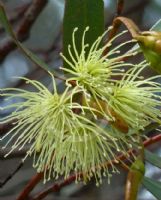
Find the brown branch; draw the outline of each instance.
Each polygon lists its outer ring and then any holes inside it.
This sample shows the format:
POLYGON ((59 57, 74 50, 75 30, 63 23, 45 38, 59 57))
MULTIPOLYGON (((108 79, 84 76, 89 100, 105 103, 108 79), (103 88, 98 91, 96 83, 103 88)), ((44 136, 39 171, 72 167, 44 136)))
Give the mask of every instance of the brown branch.
MULTIPOLYGON (((109 37, 107 42, 113 38, 116 34, 121 24, 121 22, 115 22, 115 18, 121 15, 123 11, 124 5, 124 0, 117 0, 117 7, 115 16, 112 23, 112 29, 109 34, 109 37)), ((103 54, 106 55, 108 53, 109 49, 108 47, 107 47, 104 52, 103 54)))
MULTIPOLYGON (((123 12, 122 13, 121 15, 124 16, 128 16, 136 12, 136 9, 138 11, 139 10, 143 10, 143 9, 146 5, 147 3, 148 5, 149 0, 143 0, 139 2, 135 5, 131 7, 123 12)), ((109 18, 109 19, 105 25, 107 27, 112 24, 110 23, 113 21, 113 17, 109 18)))
MULTIPOLYGON (((143 0, 131 8, 124 12, 123 11, 124 4, 124 0, 118 0, 117 9, 117 10, 116 14, 114 18, 109 20, 106 25, 107 28, 111 23, 111 21, 113 21, 112 24, 113 27, 111 31, 110 32, 109 36, 108 41, 115 36, 118 30, 121 25, 122 21, 121 23, 121 20, 116 20, 116 17, 119 17, 120 15, 125 16, 127 16, 132 13, 136 11, 134 10, 143 9, 141 8, 145 7, 146 3, 148 3, 148 0, 143 0)), ((104 55, 106 55, 109 49, 107 48, 104 53, 104 55)))
POLYGON ((136 13, 136 9, 137 11, 141 10, 139 11, 143 12, 143 10, 147 5, 149 2, 149 0, 143 0, 141 1, 140 1, 135 5, 132 7, 131 7, 126 11, 122 13, 123 16, 127 16, 133 14, 131 13, 136 13))
POLYGON ((121 15, 123 11, 124 5, 124 0, 117 0, 117 16, 121 15))
POLYGON ((68 185, 70 184, 74 181, 76 180, 76 176, 74 175, 71 176, 67 179, 59 183, 57 183, 45 190, 41 192, 36 196, 35 197, 30 199, 31 200, 41 200, 45 198, 49 193, 56 192, 60 191, 62 187, 63 189, 63 187, 68 185))
POLYGON ((23 19, 24 14, 27 10, 31 4, 32 3, 24 3, 24 4, 20 6, 15 8, 15 9, 11 15, 10 17, 9 15, 9 19, 10 23, 15 24, 13 23, 17 23, 20 19, 21 20, 22 17, 23 19))
POLYGON ((40 181, 42 179, 43 175, 43 173, 37 173, 29 182, 21 193, 16 200, 26 200, 27 199, 29 194, 40 181))
POLYGON ((112 25, 113 27, 111 31, 110 32, 109 36, 109 40, 114 37, 119 28, 121 24, 122 23, 115 23, 116 16, 117 17, 118 17, 122 14, 124 6, 124 0, 117 0, 117 7, 116 14, 113 20, 112 25))
MULTIPOLYGON (((32 4, 31 5, 27 10, 22 21, 18 27, 16 31, 16 36, 19 41, 24 41, 29 38, 30 32, 30 30, 32 26, 41 12, 45 6, 47 4, 48 0, 33 0, 32 4)), ((12 39, 6 39, 2 45, 0 47, 0 61, 4 61, 2 60, 12 51, 16 48, 16 44, 14 43, 12 39)))
MULTIPOLYGON (((70 184, 74 181, 75 181, 77 176, 78 176, 82 177, 83 173, 79 173, 81 174, 76 174, 71 176, 67 179, 61 182, 62 183, 57 183, 53 185, 41 192, 33 198, 30 199, 33 200, 40 200, 44 199, 47 195, 53 192, 57 192, 61 190, 61 188, 63 188, 65 186, 70 184)), ((153 137, 148 139, 143 142, 144 146, 146 147, 159 141, 161 141, 161 134, 154 136, 153 137)), ((120 155, 115 159, 122 161, 123 161, 127 159, 127 155, 122 154, 120 155)), ((101 166, 105 165, 107 166, 111 166, 111 162, 106 162, 102 164, 101 165, 101 166)), ((121 162, 117 163, 116 162, 115 160, 112 160, 112 163, 116 165, 118 165, 122 164, 121 162)), ((136 151, 133 150, 129 150, 128 153, 130 155, 136 151)), ((123 169, 127 169, 129 168, 125 168, 123 169)))
MULTIPOLYGON (((12 11, 14 12, 10 14, 9 18, 9 22, 12 24, 14 24, 18 22, 24 15, 24 14, 29 7, 31 3, 25 3, 25 4, 20 6, 14 9, 16 10, 12 11)), ((4 32, 4 28, 0 26, 0 33, 3 33, 4 32)))
POLYGON ((157 142, 161 141, 161 133, 159 134, 154 136, 150 138, 149 138, 143 142, 144 146, 145 147, 146 147, 157 142))

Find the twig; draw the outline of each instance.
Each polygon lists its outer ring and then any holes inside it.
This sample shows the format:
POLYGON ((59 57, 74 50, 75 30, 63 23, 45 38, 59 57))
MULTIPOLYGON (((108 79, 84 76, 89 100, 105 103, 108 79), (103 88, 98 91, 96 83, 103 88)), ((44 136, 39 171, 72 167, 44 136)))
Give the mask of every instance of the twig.
MULTIPOLYGON (((123 11, 121 15, 124 16, 128 16, 130 13, 130 15, 136 11, 137 10, 138 11, 139 10, 143 10, 143 9, 149 1, 150 0, 143 0, 139 2, 135 5, 131 7, 127 10, 124 11, 124 13, 123 11)), ((113 17, 112 17, 110 18, 109 18, 105 26, 108 27, 110 24, 111 26, 111 21, 113 21, 113 17)))
MULTIPOLYGON (((17 23, 24 15, 24 14, 30 5, 32 3, 25 3, 25 4, 14 9, 16 10, 12 11, 14 12, 10 14, 9 19, 10 23, 13 24, 17 23)), ((4 28, 0 26, 0 33, 3 33, 4 32, 4 28)))
MULTIPOLYGON (((121 15, 123 11, 124 5, 124 0, 117 0, 117 7, 115 16, 112 23, 112 29, 109 34, 108 40, 107 42, 113 38, 116 34, 121 24, 121 22, 115 22, 115 18, 121 15)), ((103 54, 106 55, 108 52, 109 51, 109 47, 107 47, 104 52, 103 54)))
POLYGON ((113 38, 116 34, 121 24, 121 22, 115 22, 116 17, 120 16, 123 10, 124 2, 124 0, 118 0, 117 9, 117 11, 112 23, 112 30, 110 32, 108 40, 112 40, 110 39, 113 38))
POLYGON ((35 197, 30 199, 31 200, 40 200, 45 198, 49 193, 56 192, 60 191, 62 187, 66 186, 70 184, 74 181, 76 180, 76 176, 74 175, 71 176, 67 179, 59 183, 57 183, 45 190, 41 192, 36 196, 35 197))
POLYGON ((19 20, 23 19, 24 14, 27 10, 31 4, 32 3, 24 3, 23 5, 19 6, 14 9, 13 13, 9 18, 10 23, 14 24, 18 22, 19 20))
POLYGON ((161 133, 157 135, 150 138, 149 138, 143 142, 144 146, 145 147, 146 147, 157 142, 161 141, 161 133))
POLYGON ((24 163, 22 162, 20 162, 20 163, 16 168, 4 181, 0 183, 0 188, 1 188, 14 176, 22 167, 24 163))
POLYGON ((42 179, 43 175, 43 173, 37 173, 30 181, 26 186, 22 192, 21 193, 16 200, 26 200, 27 199, 29 194, 40 181, 42 179))
MULTIPOLYGON (((67 179, 61 182, 62 183, 57 183, 51 186, 47 189, 41 192, 33 198, 30 200, 40 200, 44 199, 47 195, 53 192, 57 192, 61 190, 61 188, 63 188, 65 186, 70 184, 74 181, 75 181, 77 176, 81 176, 84 174, 82 173, 78 174, 76 174, 71 176, 67 179)), ((148 139, 143 142, 144 146, 146 147, 159 141, 161 141, 161 134, 154 136, 153 137, 148 139)), ((118 162, 119 160, 123 161, 127 159, 127 156, 123 154, 122 154, 117 157, 118 162)), ((101 165, 111 166, 111 162, 106 162, 101 165)), ((133 152, 134 154, 134 150, 129 150, 128 153, 130 156, 133 152)), ((122 163, 116 163, 115 160, 112 160, 112 163, 116 165, 120 164, 122 163)))
POLYGON ((142 13, 143 11, 143 10, 147 5, 149 2, 149 0, 143 0, 141 1, 140 1, 135 5, 132 7, 131 7, 126 11, 121 14, 124 16, 126 16, 131 15, 131 14, 136 12, 136 10, 139 11, 139 9, 142 13))
POLYGON ((117 14, 116 12, 117 16, 118 16, 122 14, 124 6, 124 0, 117 0, 117 14))
MULTIPOLYGON (((115 36, 122 22, 121 20, 116 20, 117 17, 118 19, 120 15, 127 16, 127 15, 132 13, 136 10, 140 9, 146 5, 144 4, 148 2, 148 0, 143 0, 128 10, 124 12, 123 11, 124 4, 124 0, 118 0, 117 9, 116 15, 115 15, 114 19, 110 19, 107 23, 106 26, 110 26, 108 25, 112 23, 110 22, 113 21, 112 24, 113 27, 109 34, 109 36, 108 41, 115 36)), ((106 48, 105 52, 104 50, 104 55, 106 55, 108 53, 109 49, 110 48, 106 48)))
MULTIPOLYGON (((27 10, 21 23, 17 29, 16 32, 17 39, 22 42, 23 41, 24 41, 29 37, 30 31, 31 28, 34 23, 41 12, 45 6, 47 4, 48 0, 33 0, 33 1, 31 5, 27 10)), ((5 43, 1 45, 0 50, 0 61, 4 61, 3 60, 8 54, 9 53, 16 48, 16 46, 12 39, 8 39, 4 42, 5 43)))

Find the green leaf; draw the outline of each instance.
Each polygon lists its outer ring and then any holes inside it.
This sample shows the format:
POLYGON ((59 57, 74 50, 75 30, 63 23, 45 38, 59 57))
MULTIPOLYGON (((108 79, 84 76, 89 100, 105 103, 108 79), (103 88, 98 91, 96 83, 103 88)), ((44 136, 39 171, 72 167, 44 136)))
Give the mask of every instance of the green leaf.
MULTIPOLYGON (((104 5, 103 0, 66 0, 65 7, 65 11, 63 25, 63 52, 64 56, 68 58, 69 60, 71 59, 68 52, 68 45, 73 43, 72 42, 72 35, 74 28, 78 27, 78 32, 77 30, 75 41, 76 39, 76 45, 78 53, 80 53, 81 49, 82 36, 84 31, 87 26, 89 26, 89 30, 87 34, 86 35, 85 43, 88 43, 90 47, 91 45, 104 31, 104 5)), ((68 67, 69 69, 69 66, 64 61, 64 67, 68 67)))
POLYGON ((26 48, 18 41, 14 32, 13 31, 11 26, 9 22, 4 8, 2 4, 0 2, 0 21, 4 27, 6 31, 11 37, 15 43, 28 58, 37 65, 42 68, 46 71, 51 71, 46 63, 45 63, 30 51, 26 48))
POLYGON ((159 200, 161 200, 161 182, 157 181, 154 180, 147 177, 144 177, 142 183, 146 189, 150 192, 159 200))
POLYGON ((161 168, 161 157, 160 157, 155 154, 150 152, 151 151, 145 150, 145 158, 147 161, 155 166, 158 166, 156 167, 161 168))

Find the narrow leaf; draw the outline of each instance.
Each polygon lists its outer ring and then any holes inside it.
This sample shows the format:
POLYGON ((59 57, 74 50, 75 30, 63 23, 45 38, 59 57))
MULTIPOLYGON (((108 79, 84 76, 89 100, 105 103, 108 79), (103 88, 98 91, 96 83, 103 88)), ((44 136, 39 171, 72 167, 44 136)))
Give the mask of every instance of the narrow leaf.
POLYGON ((46 71, 51 71, 47 64, 46 64, 40 59, 30 51, 21 44, 17 39, 15 33, 14 33, 9 21, 8 20, 5 10, 2 4, 0 2, 0 21, 4 27, 6 31, 11 37, 15 43, 28 58, 37 65, 42 68, 46 71))
POLYGON ((161 157, 160 157, 155 154, 150 152, 151 151, 145 150, 145 158, 147 161, 155 166, 158 166, 156 167, 161 168, 161 157))
MULTIPOLYGON (((85 43, 88 43, 90 47, 91 45, 104 31, 104 5, 103 0, 66 0, 65 7, 65 11, 63 25, 63 52, 64 56, 68 58, 69 60, 71 59, 68 52, 68 45, 73 43, 72 42, 72 35, 74 28, 78 27, 78 31, 77 31, 75 39, 76 41, 76 47, 79 55, 81 48, 82 36, 86 27, 89 26, 89 30, 87 34, 86 33, 85 43)), ((64 67, 70 68, 69 67, 69 66, 64 61, 64 67)))
POLYGON ((161 200, 161 182, 157 181, 154 180, 147 177, 144 177, 142 182, 145 188, 150 192, 159 200, 161 200))

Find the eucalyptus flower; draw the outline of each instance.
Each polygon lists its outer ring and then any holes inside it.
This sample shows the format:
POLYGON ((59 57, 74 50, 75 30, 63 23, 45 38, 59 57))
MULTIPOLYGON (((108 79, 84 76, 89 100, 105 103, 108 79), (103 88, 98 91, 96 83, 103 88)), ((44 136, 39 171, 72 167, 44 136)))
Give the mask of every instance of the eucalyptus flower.
POLYGON ((120 33, 113 38, 101 47, 101 43, 110 28, 104 33, 89 47, 89 45, 85 43, 86 32, 90 29, 87 27, 83 34, 80 54, 78 53, 75 39, 78 28, 74 29, 72 37, 72 45, 68 45, 69 59, 62 54, 61 55, 64 60, 71 68, 61 68, 66 72, 68 72, 70 77, 67 79, 67 83, 74 80, 77 86, 83 89, 83 101, 85 106, 96 108, 101 111, 102 115, 116 127, 124 132, 128 132, 128 127, 138 130, 142 129, 152 121, 160 123, 160 112, 159 108, 161 104, 160 101, 160 96, 157 94, 161 91, 160 84, 153 81, 156 77, 140 80, 139 73, 149 64, 142 62, 138 65, 122 61, 125 56, 133 56, 137 53, 127 52, 126 54, 120 55, 120 48, 133 41, 128 41, 119 45, 114 48, 112 48, 104 56, 104 51, 112 45, 113 41, 125 32, 120 33), (125 66, 130 67, 130 69, 125 72, 125 66), (119 120, 123 124, 119 125, 119 120), (120 77, 116 80, 117 75, 120 77))
MULTIPOLYGON (((44 172, 44 183, 52 177, 57 178, 62 175, 66 178, 73 172, 78 174, 83 172, 83 177, 85 182, 94 176, 99 184, 100 181, 101 183, 102 171, 110 178, 110 172, 106 166, 101 167, 101 163, 107 161, 111 162, 111 165, 114 173, 119 171, 114 166, 111 161, 112 159, 116 160, 117 151, 118 152, 126 153, 125 147, 118 142, 118 138, 114 135, 111 130, 106 131, 97 123, 86 117, 86 113, 93 109, 96 112, 93 108, 83 106, 73 101, 73 96, 77 94, 81 90, 76 88, 72 90, 68 87, 66 89, 62 94, 58 94, 54 77, 52 76, 54 91, 52 94, 44 85, 39 82, 34 80, 30 80, 26 78, 21 78, 25 81, 35 87, 36 91, 28 91, 21 89, 12 88, 2 89, 2 93, 1 95, 7 99, 20 98, 24 100, 24 101, 14 103, 3 108, 0 108, 3 110, 11 108, 15 110, 9 115, 1 119, 0 123, 4 123, 15 120, 14 127, 0 139, 4 140, 8 140, 3 148, 4 148, 10 145, 11 149, 6 156, 16 149, 21 150, 27 143, 30 146, 23 161, 29 156, 33 155, 34 158, 33 165, 37 170, 39 172, 44 172), (80 110, 78 115, 72 110, 76 109, 80 110)), ((79 180, 79 175, 76 180, 79 180)))
MULTIPOLYGON (((101 47, 103 39, 108 33, 111 27, 100 36, 96 40, 89 48, 89 45, 85 43, 85 38, 86 32, 90 29, 87 26, 83 34, 80 55, 78 52, 75 39, 78 28, 75 28, 72 35, 72 45, 68 45, 69 58, 65 57, 62 53, 60 54, 64 60, 71 68, 62 68, 65 72, 69 72, 70 78, 67 79, 67 83, 74 80, 79 87, 83 88, 85 92, 94 97, 96 101, 104 96, 105 90, 111 93, 111 86, 115 80, 112 78, 114 77, 122 75, 124 71, 123 67, 128 66, 132 66, 132 64, 123 62, 123 59, 125 56, 120 54, 120 48, 129 43, 133 42, 132 40, 120 44, 114 48, 112 48, 109 52, 104 55, 104 51, 111 46, 113 41, 127 31, 120 33, 110 40, 103 46, 101 47), (86 49, 88 49, 88 54, 86 50, 86 49)), ((126 56, 130 56, 137 54, 135 53, 127 53, 126 56)), ((108 99, 103 99, 106 101, 108 99)))
POLYGON ((160 124, 161 124, 161 114, 160 110, 161 104, 161 96, 160 98, 161 90, 161 84, 154 80, 161 77, 160 75, 151 77, 149 78, 144 78, 141 74, 141 73, 149 64, 144 61, 143 62, 128 70, 123 76, 121 80, 117 82, 113 88, 113 93, 110 98, 108 104, 109 107, 123 119, 124 119, 127 124, 132 128, 136 130, 142 130, 148 125, 152 122, 156 122, 160 124))

